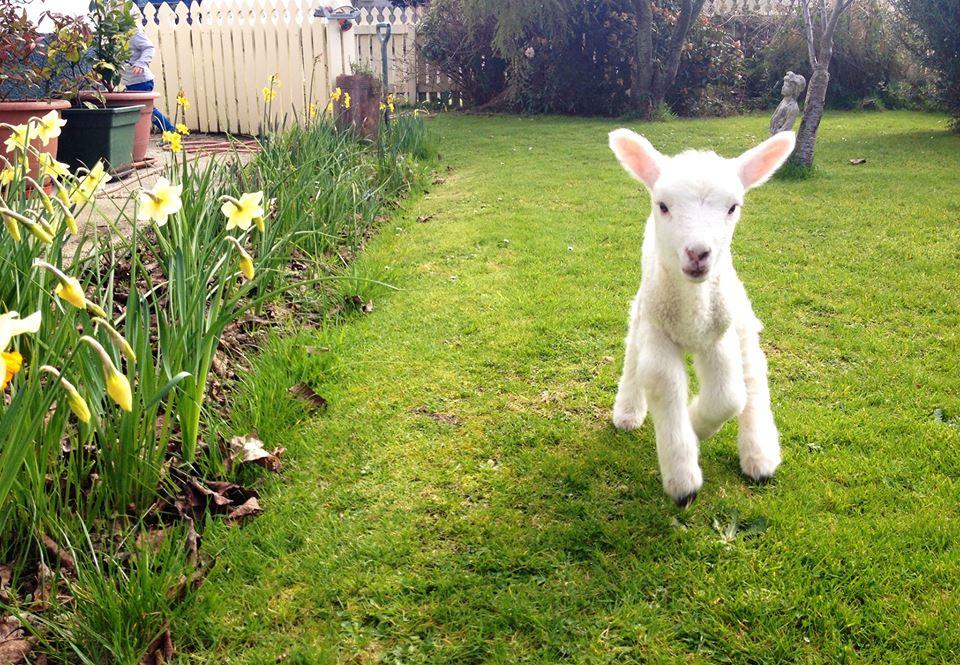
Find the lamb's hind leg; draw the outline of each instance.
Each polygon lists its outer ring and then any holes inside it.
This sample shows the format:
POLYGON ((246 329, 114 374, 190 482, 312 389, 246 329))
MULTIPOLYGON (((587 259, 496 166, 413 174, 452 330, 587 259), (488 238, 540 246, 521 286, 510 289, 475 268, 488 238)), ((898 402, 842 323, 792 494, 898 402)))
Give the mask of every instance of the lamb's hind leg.
POLYGON ((640 427, 644 421, 647 411, 647 405, 643 389, 638 377, 638 359, 642 343, 640 327, 635 304, 628 334, 625 343, 626 348, 623 368, 613 409, 612 423, 619 429, 625 431, 631 431, 640 427))
POLYGON ((694 363, 700 383, 700 392, 690 405, 690 413, 691 421, 698 438, 702 441, 716 433, 727 420, 739 415, 744 410, 747 397, 740 346, 740 342, 735 331, 731 328, 714 346, 695 354, 694 363))
POLYGON ((772 413, 767 375, 767 362, 759 341, 759 324, 739 331, 743 369, 747 392, 747 401, 739 420, 738 448, 742 472, 756 481, 764 481, 771 478, 781 461, 781 457, 778 432, 772 413))

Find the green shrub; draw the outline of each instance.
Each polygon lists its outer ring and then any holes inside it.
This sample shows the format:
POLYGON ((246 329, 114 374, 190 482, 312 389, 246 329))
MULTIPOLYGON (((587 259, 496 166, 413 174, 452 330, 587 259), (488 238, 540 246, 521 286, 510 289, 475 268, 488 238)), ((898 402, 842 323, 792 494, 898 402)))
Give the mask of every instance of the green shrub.
POLYGON ((901 12, 900 25, 906 42, 918 56, 933 70, 939 74, 939 90, 942 101, 953 117, 952 125, 953 131, 960 132, 960 3, 941 0, 896 0, 895 4, 901 12))

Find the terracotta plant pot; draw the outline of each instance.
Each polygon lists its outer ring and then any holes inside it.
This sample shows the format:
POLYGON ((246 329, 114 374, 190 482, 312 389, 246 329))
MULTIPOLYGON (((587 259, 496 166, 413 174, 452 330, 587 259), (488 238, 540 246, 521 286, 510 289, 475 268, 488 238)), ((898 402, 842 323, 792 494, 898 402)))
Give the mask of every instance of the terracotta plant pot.
POLYGON ((134 131, 133 162, 143 161, 148 148, 152 122, 152 112, 155 105, 155 100, 159 98, 159 94, 152 91, 147 92, 104 92, 99 94, 93 93, 81 93, 81 99, 101 106, 101 98, 106 108, 126 107, 136 105, 142 105, 139 118, 134 131))
POLYGON ((380 104, 383 98, 383 88, 381 82, 374 77, 367 75, 341 75, 336 78, 336 83, 343 93, 349 93, 351 102, 349 109, 344 108, 343 97, 337 102, 333 102, 338 127, 342 129, 350 127, 366 138, 374 140, 378 137, 380 116, 380 104))
MULTIPOLYGON (((8 101, 0 102, 0 122, 15 126, 28 123, 31 118, 38 118, 48 113, 52 110, 61 111, 70 107, 69 102, 58 100, 27 100, 23 101, 8 101)), ((39 139, 32 140, 31 144, 36 150, 56 158, 58 153, 58 139, 53 137, 45 147, 39 139)), ((38 167, 35 156, 30 156, 28 160, 30 176, 37 180, 38 172, 38 167)), ((0 153, 4 152, 3 143, 10 136, 11 131, 4 127, 0 127, 0 153)), ((11 155, 4 154, 9 160, 11 155)))

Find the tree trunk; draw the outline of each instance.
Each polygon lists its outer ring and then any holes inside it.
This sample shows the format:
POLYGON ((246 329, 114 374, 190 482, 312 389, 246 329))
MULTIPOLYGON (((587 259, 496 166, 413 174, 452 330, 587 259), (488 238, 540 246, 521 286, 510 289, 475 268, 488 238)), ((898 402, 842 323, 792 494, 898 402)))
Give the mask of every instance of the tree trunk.
POLYGON ((651 101, 654 109, 662 104, 667 93, 675 81, 683 48, 693 22, 699 16, 705 0, 682 0, 681 9, 677 17, 677 21, 672 32, 665 60, 656 71, 652 85, 652 97, 651 101))
POLYGON ((834 34, 841 14, 848 9, 854 0, 835 0, 831 11, 827 12, 826 0, 820 0, 819 4, 821 33, 817 41, 814 36, 814 25, 809 6, 810 0, 801 0, 801 7, 805 26, 809 57, 812 73, 805 99, 803 118, 797 136, 797 144, 790 161, 800 166, 808 168, 813 166, 816 139, 823 113, 830 75, 829 68, 832 57, 834 34))
POLYGON ((803 116, 797 136, 796 145, 792 158, 793 163, 805 167, 811 167, 813 163, 816 138, 823 113, 830 75, 827 67, 818 65, 812 74, 805 99, 803 116))
POLYGON ((649 116, 652 110, 651 105, 651 90, 654 72, 654 59, 652 28, 652 11, 650 0, 635 0, 635 9, 637 16, 638 31, 637 36, 637 48, 631 85, 631 97, 635 108, 645 116, 649 116))

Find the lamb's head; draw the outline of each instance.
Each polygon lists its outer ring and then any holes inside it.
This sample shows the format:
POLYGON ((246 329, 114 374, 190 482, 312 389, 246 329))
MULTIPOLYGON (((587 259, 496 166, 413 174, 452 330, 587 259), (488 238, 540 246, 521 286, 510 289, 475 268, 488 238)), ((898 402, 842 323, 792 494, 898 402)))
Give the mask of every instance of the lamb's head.
POLYGON ((672 157, 662 155, 643 137, 627 129, 618 129, 610 133, 610 147, 626 170, 646 186, 651 196, 651 217, 655 226, 656 249, 659 260, 691 281, 700 282, 708 279, 711 269, 728 259, 733 234, 746 191, 763 183, 780 167, 793 151, 795 140, 794 132, 781 132, 736 158, 725 159, 712 152, 687 151, 672 157))

